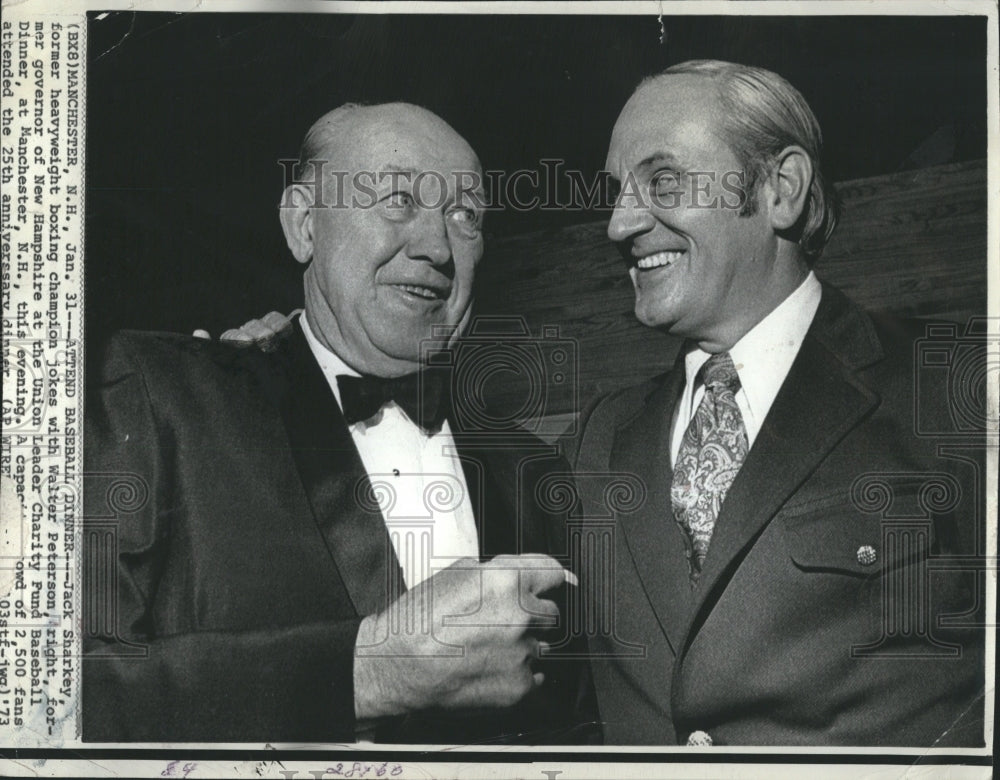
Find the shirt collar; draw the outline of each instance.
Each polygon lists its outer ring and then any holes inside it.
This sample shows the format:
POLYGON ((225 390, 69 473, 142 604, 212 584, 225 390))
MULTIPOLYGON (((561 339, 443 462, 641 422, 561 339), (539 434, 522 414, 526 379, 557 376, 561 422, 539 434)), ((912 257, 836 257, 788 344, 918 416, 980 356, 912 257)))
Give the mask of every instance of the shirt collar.
POLYGON ((360 373, 350 367, 333 352, 322 344, 314 334, 308 321, 307 313, 303 312, 300 318, 301 326, 307 342, 333 393, 339 407, 341 403, 339 386, 336 379, 338 375, 360 376, 360 373))
MULTIPOLYGON (((309 324, 307 315, 304 311, 300 317, 303 333, 313 355, 322 371, 339 407, 343 408, 339 384, 336 377, 343 375, 361 377, 360 373, 348 365, 337 355, 319 341, 309 324)), ((442 423, 441 429, 435 434, 428 434, 407 416, 405 412, 392 401, 383 410, 392 408, 396 410, 395 418, 401 424, 407 427, 412 427, 427 436, 440 435, 450 435, 450 430, 446 418, 442 423)), ((377 415, 371 421, 354 423, 348 428, 362 435, 381 420, 381 415, 377 415)))
MULTIPOLYGON (((817 310, 822 293, 822 286, 811 270, 804 281, 774 309, 741 338, 729 351, 739 376, 749 410, 759 422, 767 414, 797 354, 817 310)), ((686 375, 689 383, 711 355, 696 347, 685 356, 686 375)))

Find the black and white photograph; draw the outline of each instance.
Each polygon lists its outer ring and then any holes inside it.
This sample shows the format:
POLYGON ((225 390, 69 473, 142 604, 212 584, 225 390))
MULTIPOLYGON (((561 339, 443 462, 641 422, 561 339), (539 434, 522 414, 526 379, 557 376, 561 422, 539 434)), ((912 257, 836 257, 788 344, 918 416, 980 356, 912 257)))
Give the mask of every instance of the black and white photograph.
POLYGON ((869 763, 936 776, 990 777, 993 756, 1000 313, 996 304, 997 7, 860 4, 747 4, 746 12, 716 4, 454 4, 413 2, 286 12, 79 7, 86 73, 79 152, 57 150, 68 124, 68 28, 47 20, 44 59, 25 55, 44 28, 4 24, 4 89, 23 78, 19 113, 4 114, 4 241, 4 396, 4 506, 20 513, 0 538, 0 644, 10 639, 0 672, 0 759, 12 772, 189 777, 406 777, 827 776, 869 763), (52 471, 57 427, 80 470, 52 471), (55 315, 60 263, 81 283, 55 315), (66 157, 81 155, 81 189, 57 181, 66 157), (46 393, 80 410, 46 418, 46 393))

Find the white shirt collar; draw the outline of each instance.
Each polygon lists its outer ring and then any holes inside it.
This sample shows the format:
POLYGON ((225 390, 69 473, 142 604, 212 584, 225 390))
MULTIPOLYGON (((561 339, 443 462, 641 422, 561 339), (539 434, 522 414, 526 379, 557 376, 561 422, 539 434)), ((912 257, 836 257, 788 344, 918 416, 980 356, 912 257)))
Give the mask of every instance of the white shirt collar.
MULTIPOLYGON (((302 313, 300 320, 306 340, 339 406, 343 409, 339 384, 336 377, 343 375, 361 377, 361 373, 350 367, 336 354, 321 343, 310 326, 305 312, 302 313)), ((379 414, 367 421, 360 421, 348 426, 351 431, 363 435, 368 429, 380 424, 387 410, 391 410, 395 424, 414 429, 427 438, 438 434, 427 434, 421 427, 411 420, 401 408, 392 401, 382 408, 383 414, 379 414)), ((446 419, 438 433, 451 433, 446 419)))
POLYGON ((338 405, 342 407, 339 386, 336 379, 338 375, 360 376, 360 373, 350 367, 333 352, 323 345, 315 335, 309 324, 307 315, 304 311, 300 317, 300 321, 305 338, 333 393, 338 405))
MULTIPOLYGON (((388 489, 379 490, 381 512, 407 587, 412 588, 451 562, 464 558, 478 558, 480 551, 478 531, 469 489, 447 420, 435 434, 427 434, 394 403, 388 403, 372 420, 355 423, 347 427, 366 473, 388 489), (453 501, 438 502, 431 506, 426 498, 442 485, 447 486, 453 501)), ((305 338, 339 404, 338 375, 360 376, 334 353, 320 343, 304 314, 300 318, 305 338)), ((362 723, 357 738, 364 739, 367 733, 362 723)))
MULTIPOLYGON (((814 317, 822 295, 822 286, 811 270, 804 281, 783 301, 738 341, 729 351, 739 375, 747 409, 743 410, 746 424, 753 427, 753 435, 759 429, 788 373, 814 317)), ((685 361, 686 378, 689 384, 710 355, 698 347, 687 354, 685 361)))

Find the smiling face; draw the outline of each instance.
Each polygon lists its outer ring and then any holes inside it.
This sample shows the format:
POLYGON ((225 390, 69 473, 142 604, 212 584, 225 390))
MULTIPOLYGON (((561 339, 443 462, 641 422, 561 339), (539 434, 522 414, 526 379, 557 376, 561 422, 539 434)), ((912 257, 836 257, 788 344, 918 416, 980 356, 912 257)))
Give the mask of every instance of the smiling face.
POLYGON ((338 128, 335 142, 325 155, 323 205, 313 205, 297 226, 282 214, 289 245, 300 261, 312 261, 305 274, 305 304, 309 322, 319 339, 358 372, 395 377, 418 369, 422 340, 431 338, 437 325, 461 331, 469 319, 475 270, 483 252, 482 215, 469 191, 472 174, 482 172, 474 151, 453 129, 429 111, 400 103, 356 109, 338 128))
POLYGON ((607 230, 627 259, 636 296, 635 313, 641 322, 696 341, 709 352, 728 349, 792 291, 806 273, 804 265, 784 248, 773 226, 764 182, 755 214, 740 217, 739 187, 743 166, 720 135, 726 117, 711 80, 697 75, 672 75, 643 85, 628 101, 613 130, 606 168, 623 187, 607 230))

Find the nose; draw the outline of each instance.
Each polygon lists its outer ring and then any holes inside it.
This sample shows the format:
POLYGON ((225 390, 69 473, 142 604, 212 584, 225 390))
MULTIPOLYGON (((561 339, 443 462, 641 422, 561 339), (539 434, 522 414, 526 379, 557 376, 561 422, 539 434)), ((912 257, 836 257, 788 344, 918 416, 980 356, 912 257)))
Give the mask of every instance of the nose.
POLYGON ((439 211, 431 209, 425 209, 414 225, 414 232, 407 245, 407 254, 411 259, 428 261, 436 266, 446 265, 452 258, 452 252, 445 221, 445 215, 439 211))
POLYGON ((618 243, 632 239, 638 234, 650 230, 653 226, 653 218, 647 205, 642 204, 636 195, 628 193, 623 193, 616 203, 607 230, 607 235, 614 242, 618 243))

